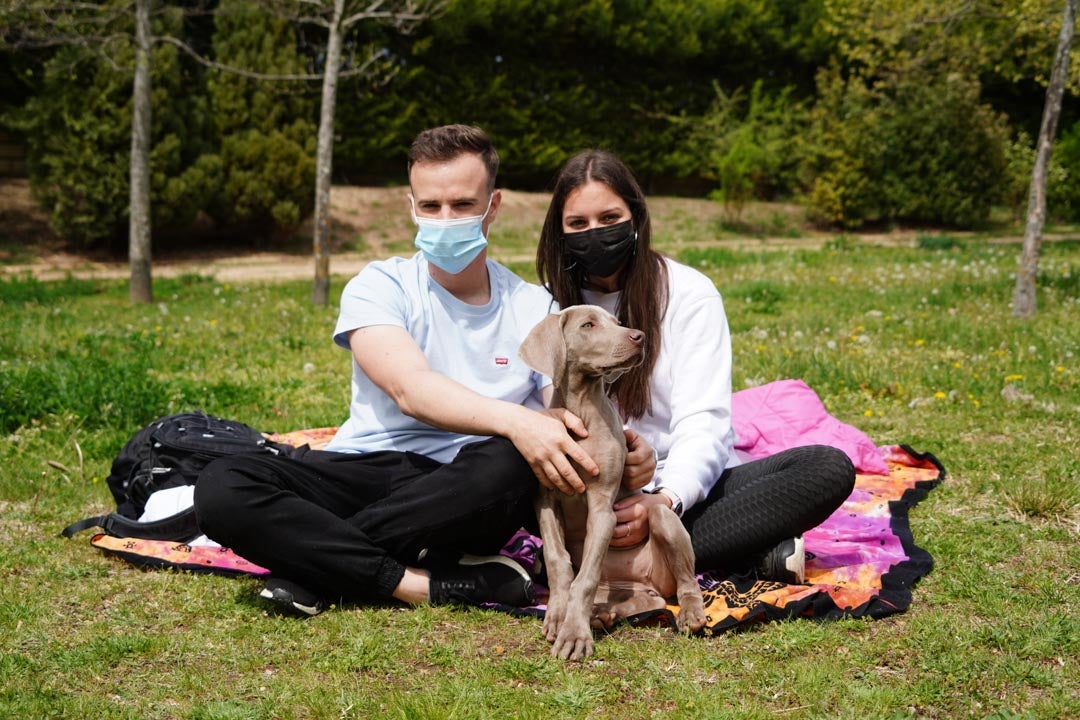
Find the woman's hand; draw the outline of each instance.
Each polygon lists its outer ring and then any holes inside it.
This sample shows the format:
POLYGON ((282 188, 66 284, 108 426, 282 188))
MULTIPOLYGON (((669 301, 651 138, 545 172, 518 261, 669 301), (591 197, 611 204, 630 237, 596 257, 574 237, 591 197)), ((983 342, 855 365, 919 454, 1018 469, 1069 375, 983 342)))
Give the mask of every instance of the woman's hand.
POLYGON ((623 548, 635 546, 649 536, 648 515, 649 507, 656 504, 664 504, 670 507, 672 502, 666 495, 639 493, 622 499, 614 505, 616 524, 610 544, 611 548, 623 548))
POLYGON ((625 429, 624 434, 627 446, 627 455, 624 467, 622 485, 625 490, 635 491, 644 487, 652 480, 657 464, 655 451, 640 434, 630 429, 625 429))

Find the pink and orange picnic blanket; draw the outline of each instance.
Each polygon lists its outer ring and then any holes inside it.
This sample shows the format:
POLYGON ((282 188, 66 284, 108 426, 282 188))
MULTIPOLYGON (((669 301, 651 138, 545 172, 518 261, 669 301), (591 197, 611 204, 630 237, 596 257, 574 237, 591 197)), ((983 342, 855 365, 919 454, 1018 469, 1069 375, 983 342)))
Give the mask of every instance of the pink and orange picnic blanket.
MULTIPOLYGON (((707 571, 698 578, 704 594, 709 633, 718 633, 757 621, 788 618, 882 617, 908 609, 913 585, 932 570, 933 558, 916 544, 909 522, 909 511, 945 478, 945 470, 936 458, 902 445, 876 446, 864 433, 831 417, 814 391, 799 380, 783 380, 733 394, 733 413, 742 451, 751 457, 763 457, 789 447, 818 443, 839 447, 850 456, 857 470, 855 489, 845 503, 821 525, 805 534, 807 585, 791 585, 707 571)), ((224 548, 96 535, 91 541, 94 546, 139 565, 228 574, 264 575, 268 572, 224 548)), ((526 567, 532 568, 541 540, 521 531, 502 551, 526 567)), ((319 448, 333 435, 333 427, 272 435, 274 441, 319 448)), ((674 606, 630 619, 631 624, 672 624, 678 607, 674 606)), ((543 605, 531 608, 498 608, 509 612, 542 616, 543 605)))

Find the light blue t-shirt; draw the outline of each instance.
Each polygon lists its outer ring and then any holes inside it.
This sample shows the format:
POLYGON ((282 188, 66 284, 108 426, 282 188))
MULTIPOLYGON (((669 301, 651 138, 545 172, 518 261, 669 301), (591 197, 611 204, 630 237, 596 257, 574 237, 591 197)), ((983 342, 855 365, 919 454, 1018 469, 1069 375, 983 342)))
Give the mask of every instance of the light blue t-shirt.
MULTIPOLYGON (((349 350, 349 332, 367 326, 390 325, 404 328, 420 347, 431 368, 482 395, 536 409, 543 407, 540 390, 551 382, 525 365, 517 351, 529 331, 555 308, 547 291, 528 283, 498 263, 487 260, 491 297, 487 305, 477 306, 461 302, 431 278, 426 260, 418 253, 410 259, 396 258, 371 263, 347 283, 342 294, 339 315, 333 338, 338 345, 349 350)), ((394 401, 365 375, 353 359, 350 416, 325 449, 339 452, 412 451, 442 462, 451 461, 462 445, 485 438, 444 431, 402 414, 394 401)))

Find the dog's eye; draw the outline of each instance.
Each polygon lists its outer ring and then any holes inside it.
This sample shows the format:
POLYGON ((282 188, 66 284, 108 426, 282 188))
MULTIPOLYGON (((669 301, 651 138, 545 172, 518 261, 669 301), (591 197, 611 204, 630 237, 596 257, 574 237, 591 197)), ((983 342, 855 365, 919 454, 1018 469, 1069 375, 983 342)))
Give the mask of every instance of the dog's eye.
POLYGON ((581 326, 582 329, 589 328, 591 328, 595 325, 590 321, 584 322, 581 326))

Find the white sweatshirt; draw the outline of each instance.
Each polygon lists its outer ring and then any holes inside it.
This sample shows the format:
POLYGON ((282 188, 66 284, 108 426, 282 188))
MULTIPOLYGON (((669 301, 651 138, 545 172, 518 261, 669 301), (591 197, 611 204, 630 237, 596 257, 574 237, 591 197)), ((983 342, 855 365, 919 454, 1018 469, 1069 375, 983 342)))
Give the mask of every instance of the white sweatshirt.
MULTIPOLYGON (((721 297, 710 279, 690 267, 665 258, 669 279, 669 297, 667 310, 661 324, 661 347, 650 381, 652 412, 626 424, 645 438, 657 450, 658 466, 653 481, 646 489, 653 490, 662 487, 678 496, 682 502, 684 512, 705 498, 725 468, 741 464, 734 450, 736 439, 732 424, 731 382, 732 368, 730 333, 721 297)), ((584 302, 601 306, 614 313, 619 299, 619 292, 605 294, 584 290, 584 302)))

